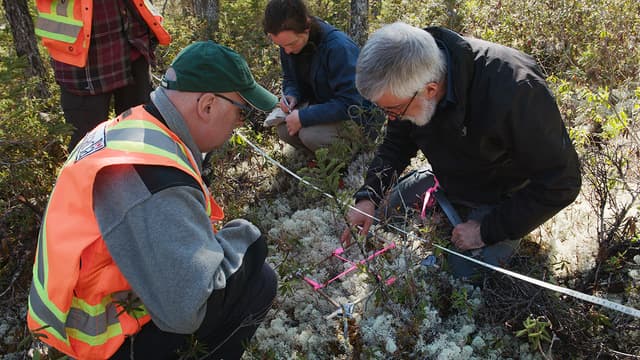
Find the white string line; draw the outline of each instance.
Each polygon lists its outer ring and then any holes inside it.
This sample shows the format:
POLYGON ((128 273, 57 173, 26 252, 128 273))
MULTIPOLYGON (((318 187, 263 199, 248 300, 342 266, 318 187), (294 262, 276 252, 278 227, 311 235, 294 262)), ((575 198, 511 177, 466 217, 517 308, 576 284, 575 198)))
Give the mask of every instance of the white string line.
MULTIPOLYGON (((552 284, 486 263, 436 244, 432 245, 450 254, 452 254, 487 268, 550 290, 565 294, 579 299, 639 318, 640 318, 640 310, 599 297, 582 293, 578 291, 552 284)), ((254 144, 236 129, 235 133, 248 144, 258 153, 269 161, 295 178, 299 181, 313 188, 329 198, 337 201, 341 204, 364 215, 369 217, 375 221, 380 222, 377 218, 368 214, 353 206, 345 204, 331 195, 325 192, 317 186, 302 178, 271 157, 263 150, 254 144)), ((429 244, 429 241, 413 234, 405 231, 393 225, 385 226, 404 234, 410 238, 414 238, 429 244)))

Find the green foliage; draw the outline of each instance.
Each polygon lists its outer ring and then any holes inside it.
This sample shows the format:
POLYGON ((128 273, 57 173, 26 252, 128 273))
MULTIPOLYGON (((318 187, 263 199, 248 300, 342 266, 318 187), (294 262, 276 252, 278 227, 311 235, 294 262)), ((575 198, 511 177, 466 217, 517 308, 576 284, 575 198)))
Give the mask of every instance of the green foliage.
POLYGON ((548 329, 551 329, 551 322, 544 317, 534 317, 531 314, 523 323, 524 329, 517 331, 515 335, 518 337, 526 336, 532 348, 540 350, 543 342, 551 342, 551 336, 548 329))
POLYGON ((262 85, 276 94, 280 94, 280 71, 279 52, 277 46, 273 45, 262 30, 262 20, 267 0, 251 0, 245 1, 224 2, 221 6, 220 30, 216 40, 238 51, 247 61, 256 80, 262 85))
POLYGON ((588 318, 591 323, 590 325, 592 334, 597 334, 601 333, 603 329, 612 327, 611 321, 608 316, 600 312, 596 311, 589 311, 587 319, 588 318))
POLYGON ((122 308, 117 315, 118 316, 124 313, 126 313, 133 317, 137 319, 145 315, 145 310, 139 298, 131 292, 128 292, 126 298, 121 300, 117 300, 113 302, 122 308))
POLYGON ((57 92, 47 99, 37 99, 36 94, 40 79, 24 77, 28 63, 25 58, 18 58, 14 52, 11 37, 7 29, 0 29, 0 55, 3 59, 0 63, 0 270, 0 289, 4 289, 16 279, 14 274, 27 273, 22 267, 30 267, 31 263, 23 260, 35 246, 39 223, 56 176, 58 168, 66 156, 65 143, 70 129, 63 122, 59 109, 57 92))
POLYGON ((597 0, 586 2, 578 0, 556 1, 493 0, 485 2, 476 2, 477 7, 464 22, 466 33, 520 49, 532 55, 541 63, 543 70, 551 74, 567 73, 573 80, 585 83, 610 84, 636 75, 640 62, 640 51, 635 45, 640 27, 640 3, 634 0, 597 0))
POLYGON ((557 272, 561 272, 563 273, 568 271, 569 267, 569 263, 567 260, 563 259, 561 260, 550 264, 554 269, 557 272))
POLYGON ((610 272, 615 272, 622 269, 624 267, 625 263, 625 256, 628 250, 624 250, 626 251, 619 252, 615 255, 608 258, 605 262, 605 271, 610 272))
MULTIPOLYGON (((640 32, 640 2, 633 0, 556 1, 494 0, 440 0, 424 1, 384 0, 377 18, 370 18, 370 31, 385 23, 404 21, 420 27, 442 25, 463 33, 517 48, 531 55, 540 62, 559 104, 569 132, 581 155, 585 182, 595 186, 593 203, 598 211, 598 237, 602 244, 638 244, 640 235, 631 216, 625 216, 630 208, 612 196, 614 190, 625 189, 633 196, 637 177, 637 131, 640 97, 637 75, 640 71, 640 49, 637 45, 640 32), (619 148, 621 142, 636 144, 619 148), (601 239, 616 239, 610 243, 601 239)), ((0 292, 8 286, 22 259, 30 258, 41 216, 59 168, 66 155, 65 145, 70 128, 64 124, 58 101, 58 89, 51 76, 48 80, 53 95, 46 100, 34 97, 37 79, 28 79, 23 75, 27 62, 14 56, 9 30, 0 19, 0 136, 0 292)), ((215 40, 236 50, 246 58, 257 81, 276 94, 280 92, 281 74, 278 50, 262 32, 262 16, 267 0, 220 1, 220 21, 215 40)), ((256 156, 240 138, 235 137, 212 157, 212 192, 224 208, 228 218, 244 216, 249 206, 263 199, 261 184, 270 180, 256 156)), ((423 301, 431 300, 444 316, 453 310, 470 315, 472 310, 466 289, 455 290, 443 284, 426 297, 417 290, 418 279, 410 277, 388 288, 387 294, 376 293, 380 298, 413 307, 411 322, 401 333, 418 338, 414 328, 425 316, 423 301)), ((301 171, 305 178, 333 195, 344 196, 340 178, 355 154, 372 150, 373 145, 365 141, 359 131, 349 131, 346 140, 315 154, 313 165, 301 171)), ((206 24, 189 13, 190 0, 164 3, 165 24, 173 38, 172 45, 157 49, 158 64, 154 72, 158 77, 182 48, 199 38, 206 24)), ((348 31, 350 17, 348 0, 307 1, 312 12, 342 30, 348 31)), ((523 323, 524 328, 515 334, 519 337, 526 336, 533 348, 540 349, 544 342, 550 342, 551 320, 531 315, 523 323)), ((280 296, 287 296, 296 290, 297 272, 302 266, 294 259, 285 256, 278 268, 280 276, 280 296)), ((603 273, 623 273, 634 254, 622 247, 600 257, 603 273)), ((593 333, 612 326, 609 317, 594 311, 583 326, 593 333)), ((255 131, 245 131, 256 144, 269 146, 275 140, 274 134, 259 128, 255 131)), ((449 243, 446 235, 436 234, 430 226, 419 235, 445 247, 449 243)), ((272 245, 278 253, 285 253, 297 245, 296 240, 284 238, 272 245)), ((196 357, 206 351, 194 338, 191 347, 182 354, 183 358, 196 357)), ((625 295, 637 301, 638 288, 628 284, 625 295)), ((619 349, 632 348, 620 334, 619 346, 606 344, 619 349)), ((57 358, 63 356, 53 351, 46 355, 35 352, 36 357, 57 358)), ((410 348, 416 339, 398 341, 400 347, 410 348)), ((315 206, 320 195, 316 191, 308 205, 315 206)), ((278 358, 274 351, 259 355, 263 358, 278 358)), ((25 349, 33 342, 26 337, 20 348, 25 349)), ((30 261, 21 261, 27 264, 21 273, 29 274, 30 261)), ((382 267, 376 270, 385 278, 389 276, 382 267)), ((561 269, 566 267, 565 261, 553 265, 561 269)))
MULTIPOLYGON (((466 15, 458 13, 463 9, 460 6, 463 1, 451 0, 443 0, 424 2, 409 2, 397 0, 383 2, 379 17, 372 20, 371 28, 376 29, 385 24, 400 21, 419 27, 436 26, 444 26, 445 24, 454 25, 459 22, 453 18, 461 18, 466 15)), ((454 30, 457 30, 454 26, 454 30)))
POLYGON ((334 155, 330 155, 330 152, 328 148, 321 148, 315 152, 315 160, 310 161, 307 167, 302 169, 298 172, 303 176, 304 179, 317 186, 323 191, 333 195, 337 194, 338 190, 341 185, 341 175, 346 166, 344 159, 334 155))
MULTIPOLYGON (((301 184, 309 200, 316 199, 321 196, 320 191, 331 195, 339 201, 333 203, 335 204, 350 202, 351 193, 345 194, 342 190, 344 189, 343 176, 346 172, 348 165, 357 154, 372 149, 373 145, 371 141, 364 135, 361 127, 352 122, 345 122, 341 130, 340 135, 341 139, 331 144, 329 147, 316 150, 314 159, 308 162, 306 167, 299 170, 299 174, 305 180, 319 188, 313 189, 306 185, 301 184)), ((340 210, 345 210, 338 206, 340 210)))
POLYGON ((235 135, 221 147, 212 151, 209 155, 209 162, 203 164, 203 173, 206 173, 205 177, 210 180, 209 188, 216 201, 224 210, 226 219, 231 219, 245 216, 247 204, 252 204, 254 193, 247 190, 246 186, 262 179, 254 177, 260 175, 255 173, 245 173, 241 170, 247 165, 242 163, 246 160, 250 167, 253 164, 252 159, 256 156, 245 142, 239 136, 235 135))
POLYGON ((393 1, 384 1, 379 17, 372 20, 372 30, 386 23, 401 21, 420 27, 433 26, 444 26, 465 34, 496 42, 522 50, 531 55, 541 62, 543 70, 550 74, 565 74, 573 80, 585 83, 610 84, 636 76, 640 67, 640 50, 636 45, 640 31, 640 3, 634 0, 598 0, 586 2, 578 0, 562 1, 546 0, 542 1, 504 0, 476 1, 444 0, 421 2, 393 1))
POLYGON ((187 344, 187 348, 178 352, 179 360, 194 360, 203 358, 207 355, 209 351, 206 345, 201 342, 197 339, 195 335, 191 335, 189 340, 187 344))
POLYGON ((471 316, 473 312, 473 308, 469 300, 467 290, 465 287, 460 289, 454 289, 451 294, 451 306, 459 312, 464 313, 468 316, 471 316))

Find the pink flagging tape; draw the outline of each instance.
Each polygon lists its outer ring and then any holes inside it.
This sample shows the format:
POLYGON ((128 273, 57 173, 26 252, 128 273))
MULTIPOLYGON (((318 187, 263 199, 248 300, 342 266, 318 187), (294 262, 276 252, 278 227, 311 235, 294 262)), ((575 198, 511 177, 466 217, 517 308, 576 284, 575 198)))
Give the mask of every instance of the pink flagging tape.
MULTIPOLYGON (((466 259, 486 268, 502 273, 529 283, 585 301, 596 304, 640 319, 640 310, 595 296, 590 295, 539 280, 479 261, 477 259, 471 258, 457 252, 433 243, 435 247, 456 256, 466 259)), ((257 152, 273 164, 303 183, 318 191, 330 199, 335 199, 335 197, 327 193, 317 186, 302 178, 292 171, 281 164, 271 157, 263 150, 254 144, 239 132, 235 132, 257 152)), ((376 222, 381 220, 363 212, 355 207, 348 205, 350 209, 370 217, 376 222)), ((403 230, 392 225, 388 225, 389 228, 406 235, 410 236, 414 236, 403 230)), ((416 238, 426 243, 431 243, 428 240, 418 237, 416 238)), ((432 200, 432 191, 427 202, 432 200)), ((424 208, 426 203, 422 203, 424 208)))
POLYGON ((424 199, 421 214, 421 218, 424 219, 426 218, 426 208, 428 207, 432 207, 435 202, 435 198, 431 195, 438 190, 439 186, 439 182, 435 176, 433 176, 434 181, 434 185, 426 190, 424 197, 424 199))
MULTIPOLYGON (((333 251, 332 254, 339 259, 347 263, 353 264, 353 265, 339 274, 324 283, 320 283, 307 276, 302 278, 316 290, 321 289, 340 278, 357 269, 358 266, 364 264, 369 261, 385 252, 390 250, 396 247, 395 241, 391 243, 391 244, 375 252, 371 255, 365 259, 361 260, 357 262, 355 262, 338 255, 343 253, 345 249, 339 248, 333 251)), ((390 278, 384 282, 388 285, 392 284, 396 281, 394 278, 390 278)))
POLYGON ((324 287, 326 285, 322 284, 321 284, 314 280, 306 276, 303 279, 308 283, 315 289, 313 290, 318 290, 324 287))

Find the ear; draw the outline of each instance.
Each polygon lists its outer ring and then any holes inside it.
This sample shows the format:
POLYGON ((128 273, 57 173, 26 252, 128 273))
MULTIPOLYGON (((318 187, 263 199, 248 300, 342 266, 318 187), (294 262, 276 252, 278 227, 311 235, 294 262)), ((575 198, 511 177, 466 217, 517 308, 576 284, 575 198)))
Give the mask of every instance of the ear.
POLYGON ((212 93, 205 93, 200 96, 197 105, 197 111, 200 118, 205 119, 210 119, 211 117, 210 115, 213 110, 213 104, 216 99, 215 95, 212 93))
POLYGON ((423 89, 424 91, 425 97, 430 100, 436 97, 438 94, 440 90, 441 85, 439 83, 435 82, 428 82, 423 89))

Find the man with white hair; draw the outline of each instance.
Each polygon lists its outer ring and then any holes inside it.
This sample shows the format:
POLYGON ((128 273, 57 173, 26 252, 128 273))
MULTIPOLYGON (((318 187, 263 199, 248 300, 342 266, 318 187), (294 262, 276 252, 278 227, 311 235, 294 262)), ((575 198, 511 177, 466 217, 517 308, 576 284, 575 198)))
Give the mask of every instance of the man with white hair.
MULTIPOLYGON (((351 210, 348 215, 349 224, 362 226, 361 233, 366 233, 373 221, 367 214, 383 217, 398 210, 405 211, 420 202, 424 192, 435 183, 435 174, 441 190, 463 217, 459 224, 455 224, 451 234, 451 244, 457 249, 494 265, 504 264, 517 248, 519 239, 550 218, 576 198, 581 185, 579 160, 563 123, 558 107, 541 71, 530 56, 511 48, 481 40, 462 36, 448 29, 437 27, 421 29, 400 22, 384 26, 372 35, 360 53, 356 69, 356 86, 364 97, 374 102, 386 113, 389 120, 385 137, 369 167, 364 185, 355 195, 356 206, 361 212, 351 210), (431 168, 411 172, 395 183, 419 149, 426 156, 431 168)), ((478 268, 471 263, 456 256, 449 256, 450 269, 457 277, 468 277, 477 273, 478 268)), ((351 231, 346 229, 342 238, 343 242, 349 242, 351 231)))

